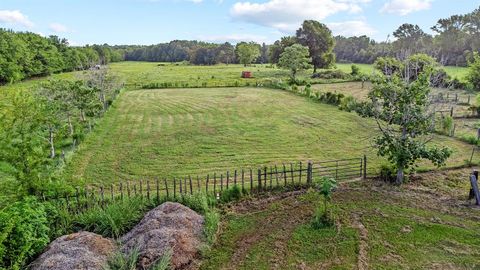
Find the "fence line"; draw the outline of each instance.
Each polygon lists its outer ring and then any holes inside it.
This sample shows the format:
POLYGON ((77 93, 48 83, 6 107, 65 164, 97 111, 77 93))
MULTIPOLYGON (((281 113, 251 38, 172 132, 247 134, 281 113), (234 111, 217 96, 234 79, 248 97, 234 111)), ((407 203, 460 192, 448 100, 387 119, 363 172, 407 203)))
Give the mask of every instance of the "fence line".
POLYGON ((213 195, 217 198, 221 198, 222 194, 235 187, 244 192, 255 193, 267 192, 276 188, 311 186, 314 178, 321 177, 331 177, 337 179, 338 181, 357 178, 367 178, 367 159, 365 155, 364 157, 313 162, 284 163, 261 167, 256 170, 250 169, 244 169, 228 171, 224 174, 207 174, 204 178, 199 176, 193 177, 191 175, 181 178, 174 177, 172 180, 155 178, 134 180, 119 181, 118 185, 111 184, 107 186, 94 186, 76 187, 75 192, 50 196, 42 195, 44 200, 52 200, 63 204, 71 211, 80 212, 93 207, 106 207, 110 202, 132 198, 161 201, 166 200, 175 200, 180 199, 184 196, 199 193, 213 195))

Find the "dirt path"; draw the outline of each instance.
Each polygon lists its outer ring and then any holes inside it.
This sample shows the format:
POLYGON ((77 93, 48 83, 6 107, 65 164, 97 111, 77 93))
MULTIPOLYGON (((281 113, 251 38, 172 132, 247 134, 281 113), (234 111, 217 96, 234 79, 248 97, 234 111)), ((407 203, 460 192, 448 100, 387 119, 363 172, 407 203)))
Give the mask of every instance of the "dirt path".
POLYGON ((368 231, 362 223, 361 218, 358 214, 354 214, 353 217, 353 226, 357 228, 359 231, 359 248, 357 264, 357 269, 360 270, 367 270, 368 268, 368 231))
POLYGON ((287 248, 288 241, 296 227, 306 222, 313 212, 313 208, 310 203, 298 200, 298 196, 303 191, 298 191, 256 200, 250 200, 236 205, 231 210, 239 214, 258 213, 269 210, 273 203, 281 208, 273 211, 263 219, 259 220, 253 233, 244 235, 237 241, 235 251, 226 269, 239 269, 242 265, 249 251, 258 243, 268 237, 273 238, 273 248, 275 255, 267 262, 271 265, 271 269, 281 269, 285 259, 288 255, 287 248))

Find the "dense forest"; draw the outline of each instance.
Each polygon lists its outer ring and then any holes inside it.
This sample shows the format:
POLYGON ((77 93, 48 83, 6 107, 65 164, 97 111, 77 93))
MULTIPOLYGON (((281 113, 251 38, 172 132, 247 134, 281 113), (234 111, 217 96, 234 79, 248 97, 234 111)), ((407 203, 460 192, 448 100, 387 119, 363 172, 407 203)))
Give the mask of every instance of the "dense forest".
POLYGON ((352 37, 348 37, 336 36, 336 45, 334 51, 339 62, 372 63, 380 56, 389 56, 404 59, 410 55, 418 53, 424 53, 433 57, 439 62, 444 65, 455 66, 466 66, 469 60, 472 60, 473 52, 479 50, 480 46, 480 8, 479 8, 470 13, 462 15, 454 15, 448 18, 438 20, 436 24, 430 28, 435 34, 433 36, 425 32, 417 25, 405 23, 393 32, 393 37, 396 41, 390 42, 390 40, 378 42, 366 36, 352 37))
POLYGON ((121 50, 115 50, 107 45, 97 45, 81 47, 74 47, 70 46, 67 40, 54 36, 44 37, 38 34, 27 32, 15 32, 10 30, 0 29, 0 83, 6 83, 13 82, 32 77, 48 75, 54 73, 87 69, 98 64, 105 64, 112 62, 123 60, 123 54, 121 50))

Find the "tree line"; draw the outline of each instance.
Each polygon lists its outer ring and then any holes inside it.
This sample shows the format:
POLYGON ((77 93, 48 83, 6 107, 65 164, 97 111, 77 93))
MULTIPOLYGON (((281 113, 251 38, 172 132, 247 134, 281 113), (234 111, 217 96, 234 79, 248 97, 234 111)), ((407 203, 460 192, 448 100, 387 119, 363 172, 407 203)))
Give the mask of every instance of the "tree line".
POLYGON ((55 73, 87 69, 99 64, 106 64, 123 60, 123 54, 121 50, 114 49, 107 45, 96 45, 81 47, 71 47, 66 39, 55 36, 44 37, 38 34, 30 32, 17 32, 0 28, 0 84, 16 82, 26 78, 49 75, 55 73))
POLYGON ((392 34, 396 41, 390 42, 388 39, 382 42, 378 42, 366 36, 348 37, 339 36, 335 37, 336 44, 334 51, 339 62, 345 62, 364 63, 371 64, 379 57, 383 57, 388 56, 403 60, 409 56, 418 53, 423 53, 434 57, 437 61, 443 65, 456 66, 467 66, 468 62, 473 59, 473 52, 480 50, 480 7, 467 14, 453 15, 448 18, 440 19, 430 28, 436 35, 431 35, 427 33, 417 25, 407 23, 403 24, 397 29, 392 34))

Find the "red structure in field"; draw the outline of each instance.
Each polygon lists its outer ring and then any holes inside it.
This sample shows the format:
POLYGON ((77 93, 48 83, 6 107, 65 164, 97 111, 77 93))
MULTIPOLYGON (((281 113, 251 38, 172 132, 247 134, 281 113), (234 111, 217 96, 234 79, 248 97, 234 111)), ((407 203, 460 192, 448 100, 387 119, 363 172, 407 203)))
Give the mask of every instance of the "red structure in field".
POLYGON ((242 71, 241 77, 244 78, 252 78, 252 73, 249 71, 242 71))

